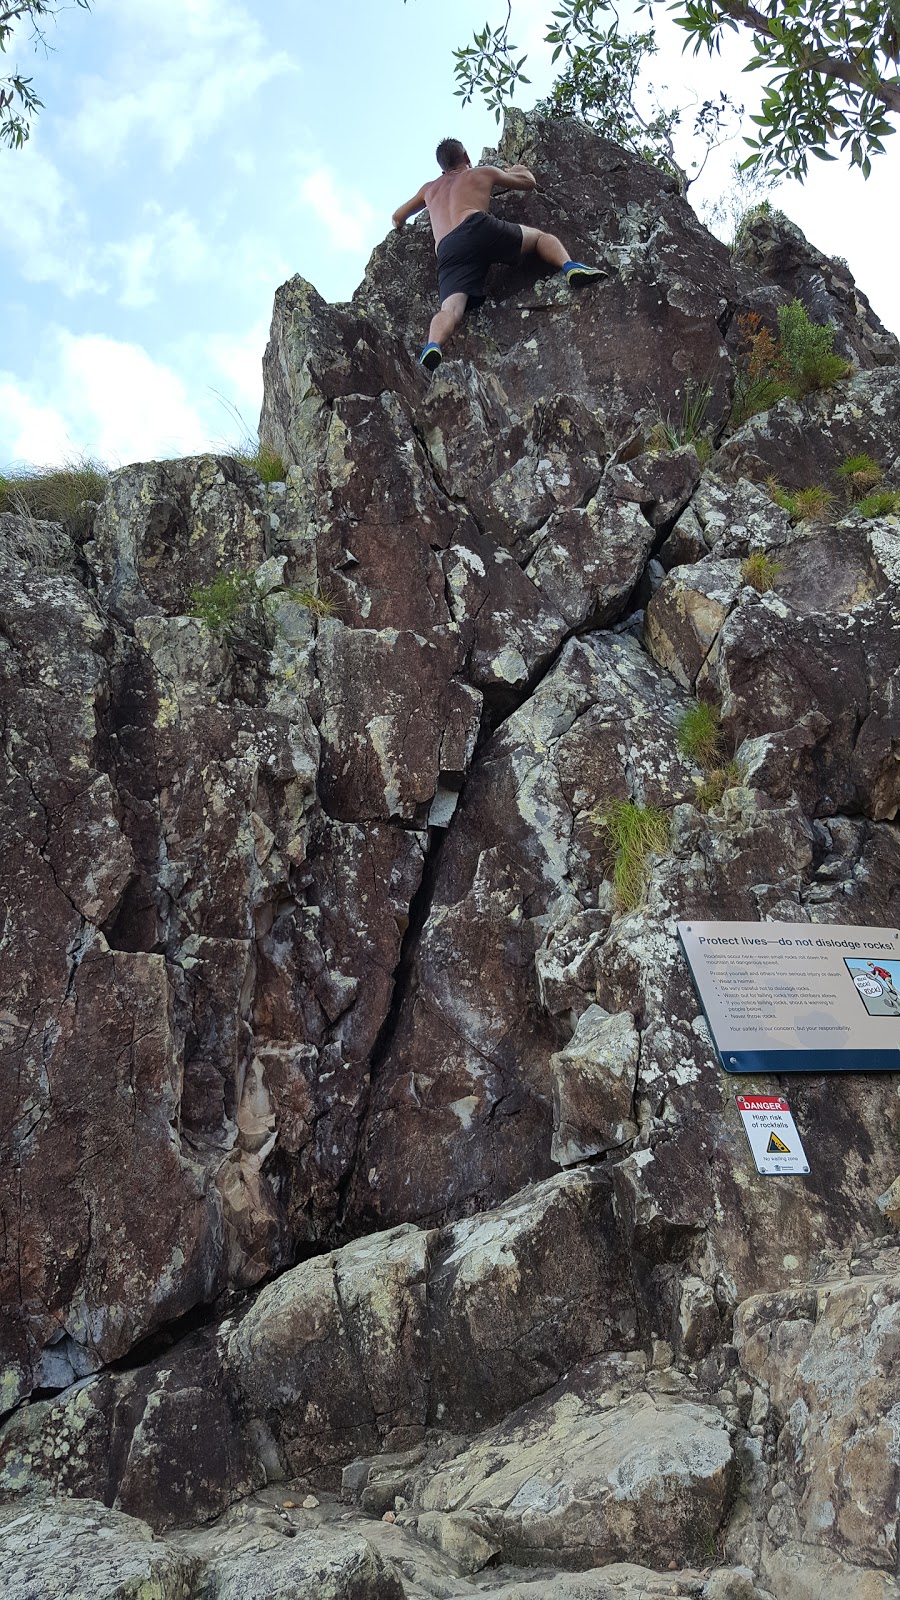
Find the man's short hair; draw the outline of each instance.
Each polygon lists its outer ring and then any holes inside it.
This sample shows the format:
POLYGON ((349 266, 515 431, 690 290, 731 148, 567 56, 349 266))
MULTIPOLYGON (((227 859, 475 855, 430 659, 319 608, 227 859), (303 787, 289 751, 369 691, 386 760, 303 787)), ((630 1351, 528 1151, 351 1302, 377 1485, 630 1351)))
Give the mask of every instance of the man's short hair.
POLYGON ((438 144, 436 152, 436 158, 441 170, 445 172, 461 165, 466 158, 465 146, 456 138, 445 138, 438 144))

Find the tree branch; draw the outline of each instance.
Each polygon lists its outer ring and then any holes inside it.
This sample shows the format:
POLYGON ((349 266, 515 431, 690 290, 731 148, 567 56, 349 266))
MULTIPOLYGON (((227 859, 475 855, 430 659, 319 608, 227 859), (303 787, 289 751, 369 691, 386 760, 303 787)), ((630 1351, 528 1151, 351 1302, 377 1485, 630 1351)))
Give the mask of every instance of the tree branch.
MULTIPOLYGON (((822 72, 831 77, 870 94, 890 110, 900 113, 900 86, 879 78, 875 84, 857 67, 842 58, 825 53, 818 53, 811 61, 803 64, 810 70, 822 72)), ((768 16, 741 0, 717 0, 718 8, 723 14, 742 24, 752 31, 772 39, 778 44, 782 44, 772 30, 768 16)))

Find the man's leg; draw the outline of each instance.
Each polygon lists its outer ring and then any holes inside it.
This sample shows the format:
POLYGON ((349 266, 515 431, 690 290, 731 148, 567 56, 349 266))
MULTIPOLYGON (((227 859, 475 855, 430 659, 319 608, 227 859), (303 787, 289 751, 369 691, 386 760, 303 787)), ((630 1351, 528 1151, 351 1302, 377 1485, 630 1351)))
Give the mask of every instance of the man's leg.
POLYGON ((433 317, 429 330, 429 344, 443 345, 452 335, 461 323, 466 308, 468 297, 466 293, 453 293, 442 302, 440 311, 433 317))
POLYGON ((536 253, 540 259, 548 264, 560 269, 569 261, 568 252, 556 236, 543 232, 535 228, 523 225, 522 230, 523 240, 522 253, 536 253))
POLYGON ((571 260, 565 247, 557 237, 532 227, 522 226, 522 253, 536 253, 539 259, 563 271, 569 283, 587 283, 595 281, 604 275, 602 271, 571 260))

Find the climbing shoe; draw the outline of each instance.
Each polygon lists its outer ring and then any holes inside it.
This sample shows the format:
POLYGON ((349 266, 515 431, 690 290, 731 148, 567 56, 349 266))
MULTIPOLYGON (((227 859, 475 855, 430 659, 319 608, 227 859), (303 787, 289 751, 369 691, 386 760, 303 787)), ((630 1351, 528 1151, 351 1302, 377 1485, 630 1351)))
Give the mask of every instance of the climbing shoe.
POLYGON ((571 260, 564 264, 561 270, 567 282, 574 287, 580 287, 596 282, 605 275, 604 270, 571 260))
POLYGON ((419 359, 419 365, 432 373, 441 363, 443 358, 441 347, 432 341, 424 347, 419 359))

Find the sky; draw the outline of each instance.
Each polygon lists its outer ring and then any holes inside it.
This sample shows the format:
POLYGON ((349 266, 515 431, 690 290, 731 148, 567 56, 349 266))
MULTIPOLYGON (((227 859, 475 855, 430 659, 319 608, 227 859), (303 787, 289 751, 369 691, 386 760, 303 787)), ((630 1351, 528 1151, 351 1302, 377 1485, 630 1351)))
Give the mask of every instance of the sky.
MULTIPOLYGON (((298 271, 330 301, 349 298, 396 208, 435 173, 433 147, 447 133, 462 137, 474 159, 498 138, 492 114, 454 98, 452 48, 506 12, 500 0, 342 0, 339 7, 312 0, 95 0, 90 13, 70 6, 48 31, 49 55, 33 56, 23 39, 5 60, 31 74, 45 106, 23 151, 0 150, 0 469, 51 465, 87 455, 110 465, 232 447, 254 438, 261 399, 261 364, 275 288, 298 271)), ((845 257, 884 322, 900 333, 899 138, 868 181, 833 164, 817 167, 806 184, 784 183, 772 198, 821 249, 845 257)), ((681 37, 663 14, 656 17, 661 45, 650 75, 669 103, 684 104, 724 87, 755 110, 760 80, 739 70, 747 54, 738 41, 713 63, 681 54, 681 37)), ((552 0, 514 0, 515 41, 532 50, 527 104, 550 86, 552 71, 540 41, 552 0)), ((727 187, 729 163, 743 151, 739 141, 717 152, 690 197, 701 212, 727 187)))

